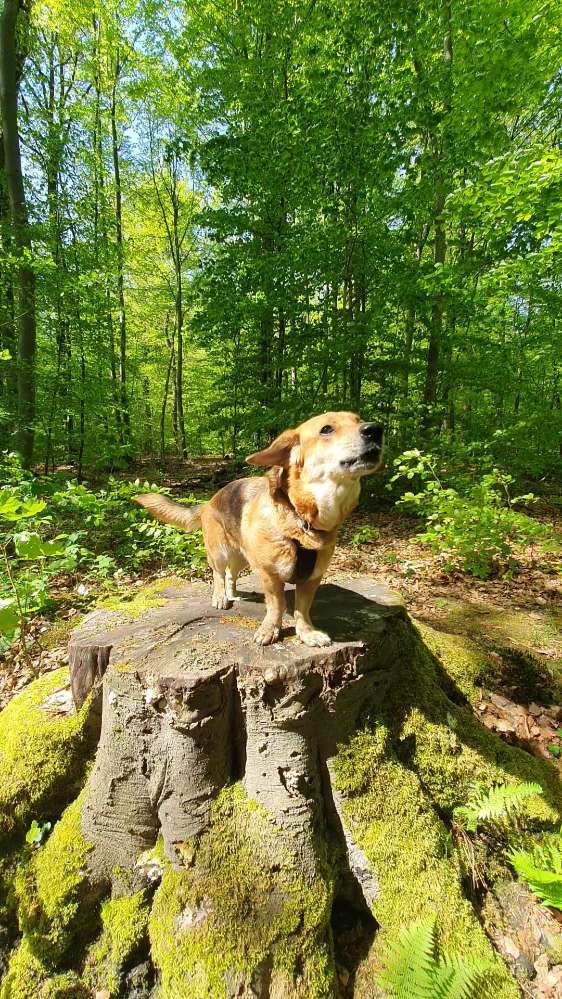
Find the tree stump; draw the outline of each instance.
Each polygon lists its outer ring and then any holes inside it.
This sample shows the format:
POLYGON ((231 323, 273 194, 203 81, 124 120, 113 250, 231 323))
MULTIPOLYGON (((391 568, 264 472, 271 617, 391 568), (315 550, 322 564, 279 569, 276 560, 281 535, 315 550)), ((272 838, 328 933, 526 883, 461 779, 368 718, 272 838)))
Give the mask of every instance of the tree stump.
MULTIPOLYGON (((312 649, 299 642, 288 627, 279 643, 265 648, 255 645, 251 637, 265 610, 257 577, 241 580, 238 600, 230 612, 212 609, 206 585, 195 583, 166 589, 159 593, 161 606, 150 608, 132 621, 119 612, 95 611, 75 634, 70 643, 71 684, 77 706, 102 686, 101 731, 94 769, 87 787, 82 816, 83 835, 93 844, 92 863, 100 874, 118 866, 127 868, 162 835, 165 854, 174 865, 181 866, 185 842, 208 829, 212 806, 222 788, 241 779, 248 797, 263 806, 290 838, 302 872, 310 879, 317 870, 315 832, 326 822, 341 825, 330 779, 330 758, 355 728, 361 712, 389 678, 384 666, 384 635, 397 617, 404 617, 403 601, 384 587, 365 579, 321 586, 314 608, 315 621, 335 639, 328 648, 312 649)), ((351 867, 372 893, 372 879, 356 848, 348 841, 351 867)))
MULTIPOLYGON (((477 706, 491 667, 487 657, 458 638, 423 629, 423 637, 410 622, 400 599, 367 577, 322 585, 313 608, 313 620, 334 638, 329 648, 309 649, 287 627, 279 643, 264 649, 253 644, 253 633, 265 610, 257 579, 248 576, 240 581, 240 598, 230 611, 213 610, 206 585, 165 582, 147 604, 145 592, 113 610, 98 610, 87 617, 69 644, 72 688, 77 707, 91 697, 91 727, 100 735, 94 766, 80 800, 65 813, 36 862, 38 873, 22 911, 38 941, 52 933, 41 893, 45 868, 58 863, 65 905, 58 921, 73 911, 73 933, 87 951, 75 957, 89 987, 102 991, 120 980, 119 996, 138 999, 374 999, 382 994, 375 981, 388 944, 412 918, 437 918, 440 936, 453 951, 490 962, 483 999, 516 999, 520 992, 486 937, 472 902, 461 850, 452 849, 452 817, 476 780, 487 788, 499 783, 539 781, 545 792, 528 806, 534 822, 551 827, 562 813, 559 778, 550 764, 505 743, 480 724, 477 706), (125 990, 135 960, 154 984, 141 993, 125 990), (112 891, 111 907, 101 909, 102 933, 88 951, 88 940, 100 933, 99 888, 112 891), (118 946, 110 918, 130 921, 129 933, 118 932, 130 949, 118 946)), ((494 895, 488 891, 487 911, 494 913, 494 895)), ((497 857, 490 856, 490 870, 497 871, 497 857)))
POLYGON ((73 636, 69 651, 73 693, 78 707, 90 693, 93 698, 92 725, 101 727, 95 763, 82 800, 81 825, 92 879, 112 883, 113 891, 150 890, 157 838, 161 837, 164 855, 162 883, 155 896, 150 918, 151 959, 158 970, 161 993, 166 999, 249 996, 276 999, 348 996, 353 992, 339 980, 334 955, 333 913, 353 914, 355 957, 367 952, 376 924, 370 910, 378 888, 367 858, 349 832, 330 768, 338 747, 355 731, 364 712, 383 696, 391 677, 385 644, 405 612, 400 598, 366 578, 322 586, 314 605, 314 621, 334 638, 331 646, 317 650, 303 645, 287 627, 280 642, 264 649, 253 642, 253 634, 265 611, 258 580, 250 576, 240 581, 239 598, 230 612, 212 609, 207 586, 195 583, 165 588, 154 605, 133 616, 122 610, 93 612, 73 636))

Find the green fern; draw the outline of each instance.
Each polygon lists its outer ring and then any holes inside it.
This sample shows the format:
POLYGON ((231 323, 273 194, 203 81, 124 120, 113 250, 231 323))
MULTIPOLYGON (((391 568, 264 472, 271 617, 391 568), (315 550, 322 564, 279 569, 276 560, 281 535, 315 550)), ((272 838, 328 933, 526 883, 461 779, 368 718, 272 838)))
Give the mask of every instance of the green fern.
POLYGON ((454 819, 469 832, 476 832, 479 824, 488 821, 498 821, 519 810, 528 798, 543 793, 541 785, 531 782, 515 784, 496 785, 487 790, 480 784, 473 784, 467 804, 456 807, 453 814, 454 819))
POLYGON ((512 850, 508 855, 511 863, 519 875, 526 881, 533 892, 547 905, 562 911, 562 828, 559 836, 551 838, 529 850, 512 850))
POLYGON ((476 999, 482 975, 489 969, 489 963, 473 961, 468 962, 455 955, 438 956, 435 935, 435 918, 423 918, 402 928, 397 939, 389 945, 384 968, 379 974, 379 983, 386 992, 388 999, 476 999))

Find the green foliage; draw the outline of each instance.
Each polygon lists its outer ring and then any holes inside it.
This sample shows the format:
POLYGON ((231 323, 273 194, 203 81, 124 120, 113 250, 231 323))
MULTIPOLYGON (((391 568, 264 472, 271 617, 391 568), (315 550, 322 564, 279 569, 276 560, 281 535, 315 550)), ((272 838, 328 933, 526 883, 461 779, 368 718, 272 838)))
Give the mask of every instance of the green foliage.
POLYGON ((390 480, 390 484, 406 479, 415 483, 417 491, 404 491, 397 504, 424 517, 428 526, 418 538, 431 545, 432 549, 444 556, 444 566, 447 570, 460 569, 478 578, 487 578, 493 574, 507 572, 517 564, 516 545, 527 544, 548 538, 548 527, 513 509, 515 505, 532 503, 533 493, 512 497, 508 491, 514 479, 496 468, 475 482, 458 488, 444 485, 437 470, 436 457, 415 449, 404 452, 394 461, 395 473, 390 480))
POLYGON ((52 826, 51 822, 45 822, 39 823, 34 819, 27 832, 25 838, 26 843, 31 846, 37 846, 41 844, 51 830, 52 826))
POLYGON ((543 793, 542 787, 537 782, 526 782, 518 784, 495 785, 487 790, 482 784, 474 784, 471 789, 471 794, 466 804, 456 807, 453 816, 456 822, 463 826, 469 832, 476 833, 479 825, 489 822, 495 822, 504 819, 523 808, 526 802, 530 798, 543 793))
POLYGON ((435 927, 435 919, 423 918, 402 927, 397 938, 388 946, 384 969, 379 975, 379 981, 389 999, 476 999, 481 993, 479 989, 489 965, 484 962, 448 954, 438 955, 435 927))
POLYGON ((362 525, 352 532, 348 543, 353 547, 359 547, 364 544, 368 544, 374 541, 379 537, 380 533, 377 529, 367 525, 362 525))
POLYGON ((527 850, 523 849, 513 850, 509 853, 509 860, 517 872, 528 884, 531 889, 545 904, 562 911, 562 828, 559 835, 547 837, 540 843, 527 850))
MULTIPOLYGON (((62 463, 83 468, 125 469, 134 453, 238 452, 315 410, 339 406, 384 416, 394 447, 411 446, 423 431, 433 450, 443 437, 489 445, 494 461, 518 476, 552 474, 559 462, 561 186, 559 101, 560 35, 556 0, 515 0, 485 5, 459 0, 445 29, 449 6, 435 0, 392 6, 348 0, 312 6, 305 0, 195 5, 186 19, 182 2, 103 4, 93 20, 87 4, 49 1, 31 6, 30 52, 21 81, 18 122, 27 158, 26 185, 37 287, 36 456, 46 469, 62 463)), ((0 242, 0 436, 10 440, 17 425, 17 255, 7 210, 0 242)))
POLYGON ((105 488, 96 491, 73 480, 63 480, 57 475, 40 478, 15 474, 13 482, 0 492, 0 552, 6 569, 4 581, 0 583, 0 640, 7 644, 16 637, 25 636, 31 616, 53 608, 52 586, 61 578, 80 579, 78 596, 90 580, 95 586, 143 568, 180 567, 200 575, 207 566, 201 534, 187 534, 167 525, 154 524, 131 500, 140 488, 163 492, 157 485, 146 482, 123 482, 110 478, 105 488))

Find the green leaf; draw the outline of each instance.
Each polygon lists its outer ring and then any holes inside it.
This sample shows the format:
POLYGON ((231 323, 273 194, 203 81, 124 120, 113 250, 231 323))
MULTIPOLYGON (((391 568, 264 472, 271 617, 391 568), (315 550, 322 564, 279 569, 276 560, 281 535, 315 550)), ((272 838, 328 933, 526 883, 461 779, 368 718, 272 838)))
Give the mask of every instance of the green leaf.
POLYGON ((16 552, 19 558, 26 560, 33 560, 56 556, 64 554, 65 550, 64 545, 59 541, 42 541, 38 533, 31 533, 23 532, 15 536, 14 541, 16 552))
POLYGON ((489 969, 489 963, 479 960, 468 960, 449 954, 438 957, 435 934, 435 917, 426 917, 402 927, 397 938, 389 944, 383 970, 379 974, 379 982, 390 999, 476 999, 480 992, 481 979, 489 969))
POLYGON ((558 837, 548 837, 536 844, 533 848, 526 850, 511 850, 508 856, 510 862, 521 877, 527 882, 534 893, 546 904, 562 910, 562 829, 558 837))
POLYGON ((31 825, 25 836, 25 840, 29 845, 36 846, 40 844, 45 838, 52 826, 51 822, 38 823, 35 819, 31 825))
POLYGON ((15 599, 11 598, 2 598, 0 601, 0 633, 6 636, 11 637, 19 625, 19 616, 15 599))

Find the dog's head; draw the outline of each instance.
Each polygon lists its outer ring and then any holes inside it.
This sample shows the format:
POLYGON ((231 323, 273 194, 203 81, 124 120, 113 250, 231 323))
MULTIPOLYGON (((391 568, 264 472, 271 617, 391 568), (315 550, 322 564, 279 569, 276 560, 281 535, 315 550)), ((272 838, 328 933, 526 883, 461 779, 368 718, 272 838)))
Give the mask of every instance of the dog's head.
POLYGON ((341 480, 347 478, 355 478, 375 472, 381 467, 383 447, 383 429, 379 424, 365 421, 355 414, 347 412, 328 412, 312 418, 294 429, 286 430, 276 438, 268 448, 247 457, 247 463, 263 466, 301 467, 307 478, 341 480))

